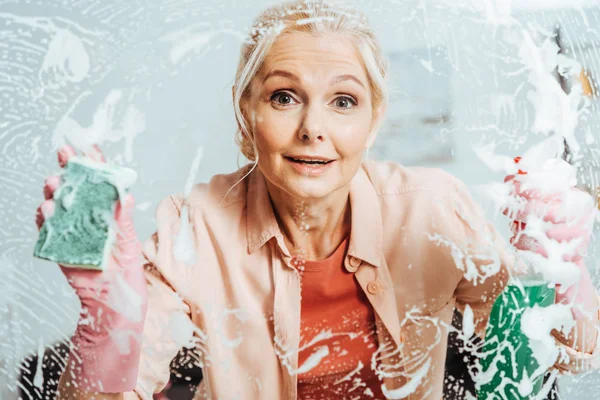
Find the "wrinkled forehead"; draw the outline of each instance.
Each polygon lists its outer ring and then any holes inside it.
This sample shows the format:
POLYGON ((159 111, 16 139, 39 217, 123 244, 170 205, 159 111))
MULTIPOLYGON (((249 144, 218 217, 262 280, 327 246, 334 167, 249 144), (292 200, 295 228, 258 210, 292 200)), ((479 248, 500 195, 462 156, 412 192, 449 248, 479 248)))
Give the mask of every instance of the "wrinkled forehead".
POLYGON ((361 56, 353 40, 347 35, 332 33, 324 33, 320 34, 300 32, 282 33, 276 40, 266 56, 256 76, 260 82, 276 69, 294 73, 301 79, 328 78, 335 75, 346 74, 356 75, 362 81, 367 82, 367 73, 361 56))

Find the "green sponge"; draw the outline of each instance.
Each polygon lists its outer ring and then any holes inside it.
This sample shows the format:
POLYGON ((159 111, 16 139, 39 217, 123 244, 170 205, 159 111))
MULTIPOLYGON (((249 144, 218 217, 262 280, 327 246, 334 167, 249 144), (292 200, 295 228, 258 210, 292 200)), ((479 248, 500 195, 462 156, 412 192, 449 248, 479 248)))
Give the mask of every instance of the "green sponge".
POLYGON ((114 217, 116 202, 124 197, 128 189, 137 178, 136 172, 131 169, 113 166, 92 160, 86 157, 75 156, 70 158, 61 175, 61 185, 54 193, 55 211, 42 225, 34 251, 35 257, 55 262, 68 267, 102 270, 106 267, 116 236, 114 217))

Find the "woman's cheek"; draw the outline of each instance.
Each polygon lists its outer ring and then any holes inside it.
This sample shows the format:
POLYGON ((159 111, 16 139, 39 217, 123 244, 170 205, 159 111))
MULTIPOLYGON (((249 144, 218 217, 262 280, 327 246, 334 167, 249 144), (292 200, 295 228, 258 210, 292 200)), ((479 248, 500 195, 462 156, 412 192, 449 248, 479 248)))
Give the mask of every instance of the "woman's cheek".
POLYGON ((261 137, 263 140, 270 141, 271 137, 275 135, 274 130, 275 125, 276 127, 276 121, 273 121, 273 116, 266 112, 259 110, 256 115, 256 131, 257 135, 261 137))
POLYGON ((263 125, 269 118, 269 111, 267 107, 265 105, 261 104, 260 106, 255 108, 254 112, 255 120, 257 125, 263 125))
POLYGON ((365 147, 368 136, 367 128, 361 129, 359 125, 359 127, 353 127, 346 129, 338 130, 337 139, 336 141, 339 145, 340 149, 340 153, 345 153, 351 155, 361 154, 365 147))

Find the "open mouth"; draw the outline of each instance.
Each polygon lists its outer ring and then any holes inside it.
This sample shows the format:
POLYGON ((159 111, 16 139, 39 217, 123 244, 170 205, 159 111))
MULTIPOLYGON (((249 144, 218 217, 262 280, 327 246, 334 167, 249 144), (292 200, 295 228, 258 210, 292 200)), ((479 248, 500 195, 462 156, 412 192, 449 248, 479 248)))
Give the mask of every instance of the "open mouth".
POLYGON ((312 165, 326 165, 334 161, 335 160, 320 160, 300 159, 286 156, 285 158, 295 163, 301 164, 312 165))

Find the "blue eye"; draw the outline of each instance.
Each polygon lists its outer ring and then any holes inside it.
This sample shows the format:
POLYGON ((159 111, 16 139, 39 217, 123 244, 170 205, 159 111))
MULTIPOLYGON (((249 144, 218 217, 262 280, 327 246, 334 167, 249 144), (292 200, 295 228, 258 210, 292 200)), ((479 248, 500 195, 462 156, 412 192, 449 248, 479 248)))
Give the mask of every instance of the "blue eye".
POLYGON ((347 96, 340 96, 342 97, 338 97, 335 101, 336 107, 340 108, 345 109, 351 108, 351 106, 356 106, 357 104, 355 100, 347 96))
POLYGON ((275 101, 277 104, 282 105, 287 105, 291 104, 294 100, 292 96, 288 93, 286 92, 279 92, 274 94, 273 94, 270 99, 271 101, 275 101))

